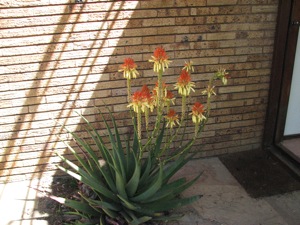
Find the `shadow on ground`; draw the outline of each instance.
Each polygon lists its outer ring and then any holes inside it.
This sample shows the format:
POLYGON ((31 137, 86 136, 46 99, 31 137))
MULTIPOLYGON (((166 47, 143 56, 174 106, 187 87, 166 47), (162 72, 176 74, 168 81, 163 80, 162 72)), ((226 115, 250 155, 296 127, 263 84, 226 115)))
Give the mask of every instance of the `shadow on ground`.
POLYGON ((221 161, 240 184, 247 192, 251 197, 255 198, 264 197, 287 193, 293 191, 300 190, 300 178, 296 176, 293 172, 274 156, 270 153, 266 151, 260 150, 250 150, 252 151, 241 152, 224 155, 219 157, 220 161, 221 161))
POLYGON ((48 215, 45 219, 48 221, 48 224, 55 225, 60 225, 66 222, 70 222, 73 218, 73 216, 69 216, 64 214, 70 210, 64 206, 60 204, 56 201, 50 198, 50 196, 54 196, 67 198, 72 199, 76 198, 78 187, 77 181, 72 178, 64 176, 65 177, 55 177, 49 188, 50 192, 45 193, 44 197, 39 198, 38 201, 38 208, 39 212, 48 215))

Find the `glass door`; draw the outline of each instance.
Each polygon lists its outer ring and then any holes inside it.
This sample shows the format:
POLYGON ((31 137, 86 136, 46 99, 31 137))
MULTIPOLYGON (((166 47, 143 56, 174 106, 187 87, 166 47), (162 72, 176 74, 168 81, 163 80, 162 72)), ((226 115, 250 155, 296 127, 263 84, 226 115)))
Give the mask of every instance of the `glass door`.
POLYGON ((284 136, 287 136, 300 134, 300 36, 298 32, 298 37, 296 51, 295 57, 294 64, 292 79, 290 92, 288 104, 288 108, 285 126, 284 131, 284 136))

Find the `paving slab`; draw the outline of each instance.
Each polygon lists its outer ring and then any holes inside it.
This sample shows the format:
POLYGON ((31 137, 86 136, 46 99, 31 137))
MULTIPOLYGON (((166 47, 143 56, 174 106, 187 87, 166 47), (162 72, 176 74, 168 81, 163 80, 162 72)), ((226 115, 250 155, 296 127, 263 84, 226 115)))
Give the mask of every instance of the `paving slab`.
POLYGON ((271 197, 267 197, 263 199, 268 202, 276 211, 281 217, 285 218, 285 221, 290 225, 300 225, 300 195, 299 191, 294 191, 296 192, 287 193, 283 195, 276 195, 271 197))
POLYGON ((4 184, 0 184, 0 213, 1 211, 0 224, 3 225, 48 225, 46 218, 49 215, 40 213, 38 209, 38 200, 42 193, 35 188, 41 186, 45 187, 45 185, 41 185, 40 181, 34 180, 36 181, 26 181, 16 182, 4 184))

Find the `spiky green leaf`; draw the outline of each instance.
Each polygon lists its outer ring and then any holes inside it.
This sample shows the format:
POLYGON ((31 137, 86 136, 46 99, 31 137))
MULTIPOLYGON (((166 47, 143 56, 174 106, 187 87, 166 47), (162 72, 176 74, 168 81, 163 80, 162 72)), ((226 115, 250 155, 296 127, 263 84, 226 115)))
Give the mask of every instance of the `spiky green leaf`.
POLYGON ((79 211, 88 215, 97 216, 98 216, 101 214, 97 211, 86 202, 81 202, 74 200, 72 200, 64 198, 54 196, 50 196, 50 198, 62 204, 79 211))
POLYGON ((144 159, 144 170, 142 172, 141 179, 140 177, 140 182, 139 182, 141 186, 145 186, 145 182, 146 182, 150 175, 151 169, 153 167, 151 154, 149 154, 147 158, 148 159, 144 159))
POLYGON ((185 178, 181 178, 181 179, 176 180, 168 184, 165 184, 156 194, 149 199, 143 202, 144 203, 150 203, 161 199, 164 198, 169 195, 173 195, 174 197, 174 190, 179 187, 186 183, 186 179, 185 178))
POLYGON ((126 192, 125 185, 126 185, 125 180, 121 173, 117 170, 116 171, 116 187, 119 194, 120 195, 125 199, 129 198, 128 197, 126 192))
POLYGON ((161 188, 163 181, 164 174, 163 167, 161 164, 160 167, 159 173, 156 180, 150 185, 149 186, 145 191, 130 199, 133 201, 137 202, 144 201, 150 198, 161 188))
POLYGON ((167 201, 157 201, 152 204, 148 204, 148 207, 156 210, 157 211, 169 211, 169 210, 178 208, 183 206, 186 205, 190 204, 198 200, 198 199, 203 196, 198 195, 200 196, 194 196, 186 198, 181 199, 179 198, 167 201))
POLYGON ((151 220, 153 218, 148 216, 142 216, 144 217, 137 218, 133 220, 130 222, 129 221, 129 225, 138 225, 146 222, 151 220))
POLYGON ((132 154, 134 158, 134 160, 133 164, 135 167, 134 172, 132 176, 126 185, 126 191, 129 197, 132 197, 136 192, 139 184, 141 171, 141 167, 139 163, 134 154, 132 154))
POLYGON ((164 121, 161 131, 157 137, 155 142, 154 153, 155 156, 159 156, 161 152, 161 145, 163 140, 165 128, 165 121, 164 121))
POLYGON ((60 166, 58 166, 58 168, 67 173, 76 179, 83 182, 84 183, 89 186, 96 191, 97 191, 102 194, 106 197, 116 201, 118 201, 118 199, 115 194, 104 186, 103 186, 101 182, 95 178, 91 176, 82 169, 72 162, 64 157, 58 154, 59 157, 65 162, 73 169, 78 173, 75 173, 72 171, 60 166))
POLYGON ((141 207, 137 204, 132 202, 131 202, 128 200, 124 198, 120 195, 117 196, 120 198, 120 199, 122 203, 122 205, 124 205, 127 209, 131 210, 135 210, 135 211, 141 207))

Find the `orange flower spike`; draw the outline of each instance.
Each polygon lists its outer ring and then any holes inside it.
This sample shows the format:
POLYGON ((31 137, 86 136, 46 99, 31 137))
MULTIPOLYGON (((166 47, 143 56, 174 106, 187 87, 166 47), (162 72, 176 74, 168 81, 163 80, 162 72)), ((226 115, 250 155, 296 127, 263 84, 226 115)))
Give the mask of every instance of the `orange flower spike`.
POLYGON ((152 95, 155 96, 157 96, 157 91, 155 87, 152 91, 152 95))
POLYGON ((145 107, 148 107, 150 110, 152 112, 154 108, 154 99, 150 92, 150 91, 147 85, 143 85, 142 89, 141 90, 143 101, 144 103, 142 107, 142 111, 145 111, 145 107))
POLYGON ((136 91, 132 96, 132 101, 128 106, 128 107, 132 107, 135 112, 138 113, 139 113, 140 110, 142 106, 144 98, 143 97, 143 93, 140 91, 136 91))
POLYGON ((191 112, 192 118, 193 123, 198 124, 203 120, 207 119, 206 118, 203 114, 205 112, 204 107, 201 103, 197 102, 193 105, 192 110, 192 114, 191 112))
POLYGON ((132 96, 132 101, 128 106, 128 107, 132 107, 135 113, 136 112, 137 114, 137 128, 138 138, 141 139, 141 118, 143 102, 143 93, 140 91, 136 91, 132 96))
POLYGON ((154 105, 153 97, 152 96, 149 89, 145 84, 140 91, 137 91, 133 94, 131 98, 132 102, 127 106, 129 107, 133 107, 133 109, 137 114, 139 111, 144 112, 145 112, 147 108, 150 108, 151 111, 153 111, 154 105))
POLYGON ((119 72, 123 72, 124 78, 128 79, 129 80, 133 78, 136 78, 139 74, 137 70, 136 71, 137 66, 132 58, 125 58, 124 63, 122 64, 120 69, 119 72))
POLYGON ((191 78, 189 74, 186 70, 183 70, 179 78, 178 79, 178 83, 182 84, 184 86, 188 84, 191 80, 191 78))
POLYGON ((150 91, 147 85, 145 83, 142 87, 141 92, 145 94, 149 94, 148 93, 150 94, 150 91))
POLYGON ((165 117, 167 119, 167 123, 166 127, 169 127, 169 125, 171 129, 175 126, 177 125, 175 124, 180 125, 178 116, 174 110, 172 109, 170 109, 168 113, 165 117))
POLYGON ((168 57, 163 47, 157 47, 154 52, 153 56, 150 56, 153 58, 148 61, 154 63, 153 71, 158 73, 160 70, 165 71, 165 68, 169 68, 168 67, 171 61, 168 60, 168 57))
POLYGON ((174 94, 170 91, 168 89, 165 97, 165 100, 168 102, 172 102, 173 105, 175 105, 175 101, 174 103, 175 99, 174 94))
POLYGON ((175 85, 175 89, 178 89, 179 94, 185 96, 189 96, 189 95, 191 91, 195 92, 195 90, 193 89, 195 86, 194 82, 191 82, 191 78, 189 73, 185 70, 182 70, 182 71, 178 79, 178 81, 175 85))
POLYGON ((171 91, 167 90, 166 98, 170 99, 174 98, 174 95, 171 91))
POLYGON ((168 58, 168 57, 164 49, 165 48, 159 47, 157 47, 154 52, 154 58, 158 59, 156 60, 160 60, 164 61, 162 60, 167 60, 168 58))

